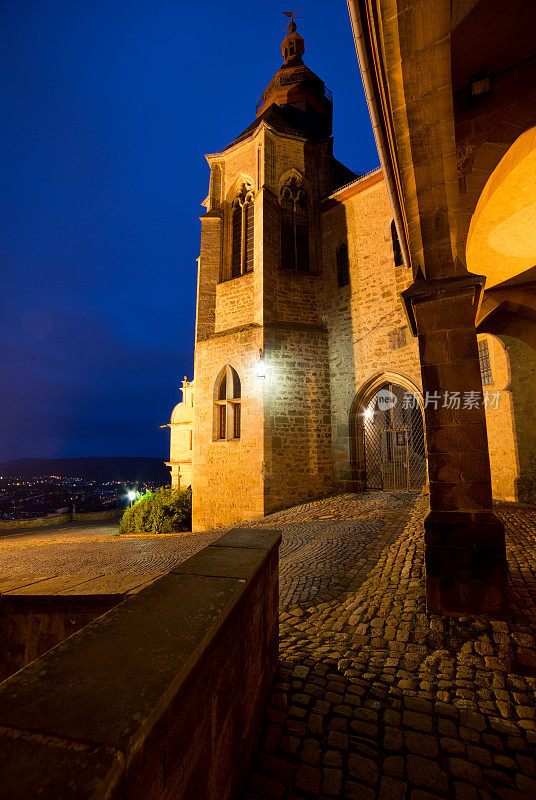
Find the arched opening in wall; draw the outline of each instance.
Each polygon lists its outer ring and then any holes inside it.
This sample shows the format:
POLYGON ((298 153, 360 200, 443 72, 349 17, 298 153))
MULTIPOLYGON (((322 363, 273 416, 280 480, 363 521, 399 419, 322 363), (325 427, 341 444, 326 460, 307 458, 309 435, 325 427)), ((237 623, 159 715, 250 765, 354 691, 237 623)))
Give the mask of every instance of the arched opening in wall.
POLYGON ((214 388, 214 408, 213 441, 220 441, 239 440, 241 436, 241 405, 242 399, 240 379, 235 369, 229 365, 225 365, 221 370, 216 380, 214 388))
POLYGON ((536 182, 534 178, 536 167, 536 126, 520 135, 505 154, 488 179, 481 193, 472 217, 467 238, 466 251, 467 267, 471 272, 486 276, 486 290, 502 287, 525 286, 536 279, 536 228, 534 221, 536 210, 536 182))
POLYGON ((354 470, 358 475, 364 489, 373 489, 415 491, 420 489, 426 484, 427 468, 423 412, 418 390, 387 380, 374 381, 367 391, 358 396, 354 404, 352 425, 354 470))
POLYGON ((254 265, 254 193, 250 183, 243 183, 239 193, 232 200, 228 217, 228 256, 224 258, 225 265, 222 271, 222 279, 225 280, 240 277, 253 271, 254 265))

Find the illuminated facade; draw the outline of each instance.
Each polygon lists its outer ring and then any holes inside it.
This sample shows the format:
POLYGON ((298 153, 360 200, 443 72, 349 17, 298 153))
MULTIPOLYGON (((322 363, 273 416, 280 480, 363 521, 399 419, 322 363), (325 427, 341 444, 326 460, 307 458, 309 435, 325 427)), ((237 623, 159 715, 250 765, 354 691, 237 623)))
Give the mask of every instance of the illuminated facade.
POLYGON ((194 414, 194 381, 188 381, 186 375, 181 386, 182 400, 174 408, 171 415, 170 423, 160 427, 170 427, 170 460, 165 464, 171 469, 171 486, 176 489, 183 489, 191 485, 192 481, 193 418, 194 414))
MULTIPOLYGON (((422 360, 406 295, 414 284, 407 240, 384 167, 359 178, 334 159, 331 135, 332 99, 323 82, 303 64, 304 43, 292 22, 282 46, 283 64, 259 99, 255 122, 222 152, 207 156, 211 171, 209 194, 204 203, 198 277, 192 467, 194 530, 242 522, 335 491, 369 488, 420 488, 428 479, 424 416, 429 417, 429 399, 439 392, 436 406, 443 408, 445 387, 423 385, 422 360), (382 390, 396 398, 396 409, 380 409, 382 390)), ((523 390, 523 381, 536 375, 536 359, 527 343, 509 340, 483 325, 479 330, 480 369, 488 396, 478 412, 487 422, 492 487, 495 499, 535 499, 532 467, 536 454, 534 428, 521 420, 533 420, 532 401, 523 390)), ((459 398, 448 396, 446 414, 466 414, 470 382, 460 386, 459 398)), ((476 238, 489 216, 484 210, 472 227, 476 238)))

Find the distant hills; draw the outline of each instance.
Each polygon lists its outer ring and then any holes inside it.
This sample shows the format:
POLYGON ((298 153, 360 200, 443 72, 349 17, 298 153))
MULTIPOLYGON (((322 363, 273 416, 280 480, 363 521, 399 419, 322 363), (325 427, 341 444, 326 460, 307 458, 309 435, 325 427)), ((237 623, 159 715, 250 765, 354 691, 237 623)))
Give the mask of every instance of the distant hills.
POLYGON ((69 478, 84 478, 89 480, 102 481, 114 480, 129 483, 137 483, 150 482, 161 485, 170 484, 170 472, 162 459, 146 457, 88 457, 86 458, 71 458, 49 459, 36 458, 18 459, 0 464, 0 475, 6 477, 13 477, 30 478, 48 475, 53 475, 69 478))

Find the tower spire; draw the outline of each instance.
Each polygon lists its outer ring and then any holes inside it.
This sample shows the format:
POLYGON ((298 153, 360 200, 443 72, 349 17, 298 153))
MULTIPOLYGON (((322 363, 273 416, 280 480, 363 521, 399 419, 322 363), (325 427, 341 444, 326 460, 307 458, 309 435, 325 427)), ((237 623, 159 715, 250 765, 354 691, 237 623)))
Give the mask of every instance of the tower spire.
POLYGON ((325 86, 324 82, 303 63, 302 57, 305 51, 304 39, 296 30, 297 11, 286 11, 282 13, 289 19, 288 32, 281 43, 281 51, 283 62, 264 91, 256 105, 257 117, 262 116, 273 105, 278 107, 277 113, 284 114, 288 124, 295 129, 307 133, 315 138, 331 136, 332 106, 332 94, 325 86))

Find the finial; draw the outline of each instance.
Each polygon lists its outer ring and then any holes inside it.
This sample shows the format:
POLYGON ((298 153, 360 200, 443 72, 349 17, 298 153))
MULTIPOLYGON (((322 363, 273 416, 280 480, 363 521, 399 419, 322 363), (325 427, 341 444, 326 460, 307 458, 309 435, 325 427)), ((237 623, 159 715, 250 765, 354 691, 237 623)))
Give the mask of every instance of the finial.
POLYGON ((297 28, 295 20, 298 19, 302 19, 302 17, 298 16, 300 9, 299 7, 295 12, 294 10, 288 11, 284 11, 281 13, 290 19, 288 26, 289 33, 295 32, 297 28))
POLYGON ((302 65, 301 57, 305 51, 305 47, 303 39, 296 31, 296 19, 301 18, 297 16, 300 9, 295 10, 281 12, 290 20, 288 24, 288 32, 283 41, 281 49, 282 55, 286 66, 302 65))

